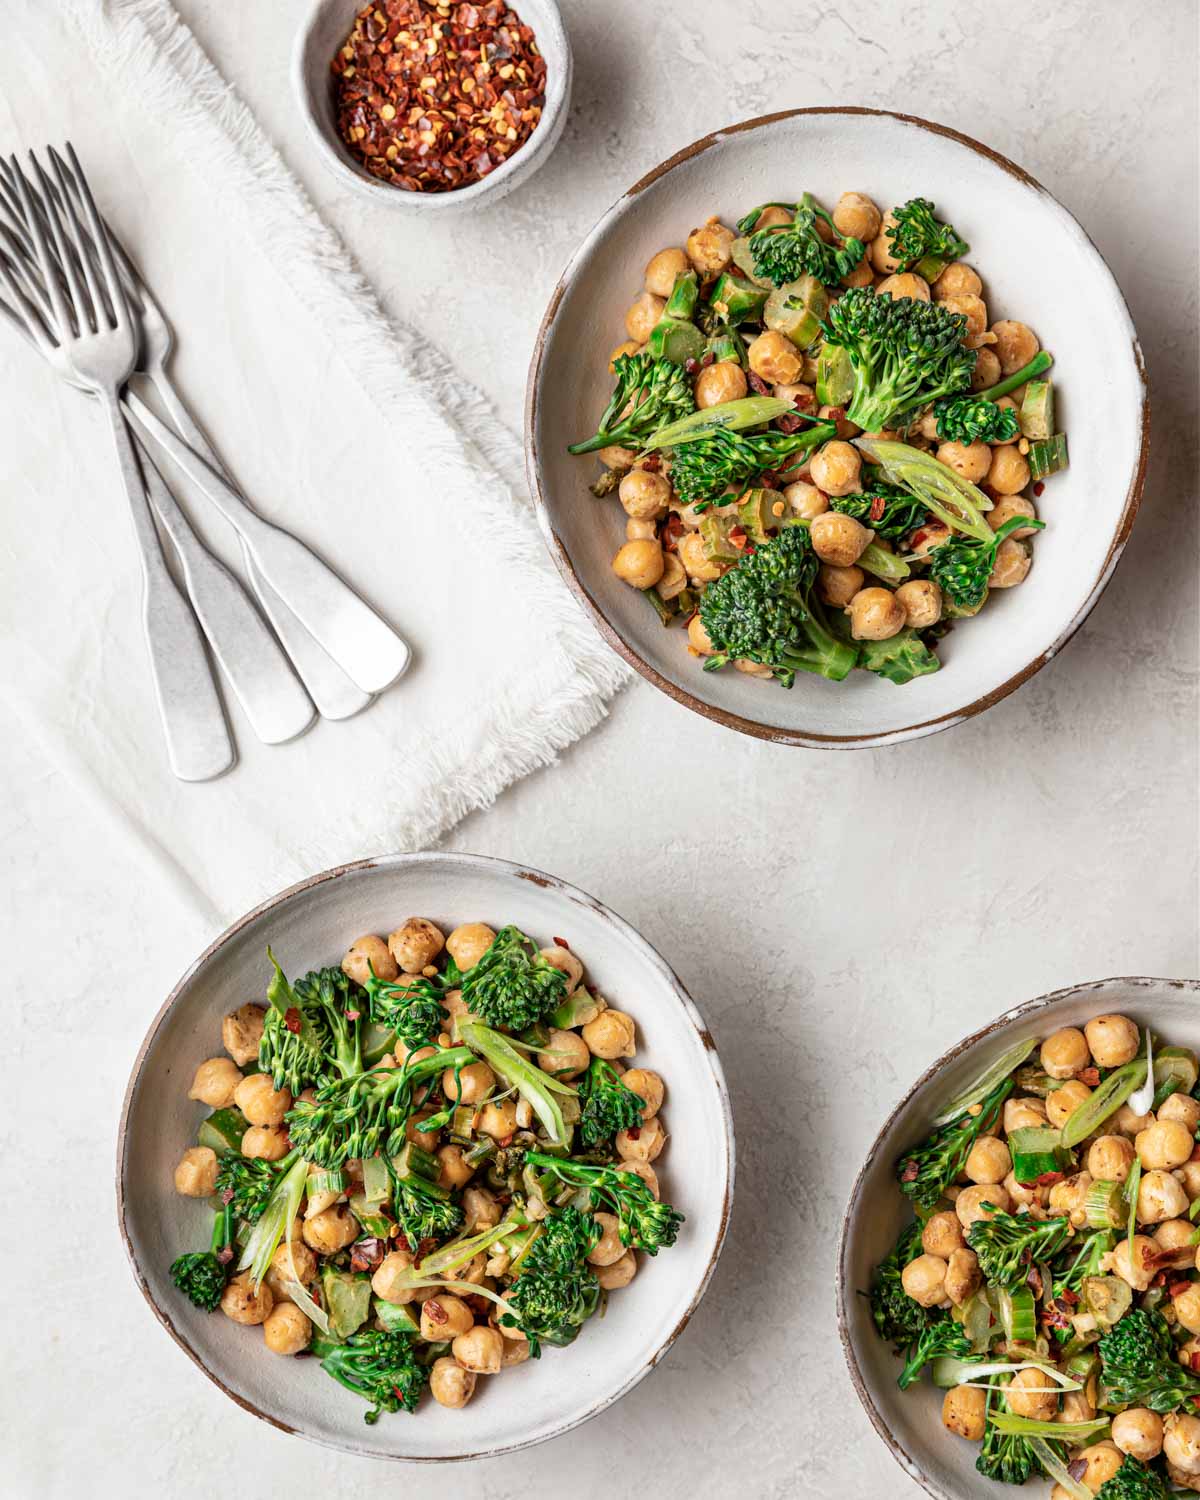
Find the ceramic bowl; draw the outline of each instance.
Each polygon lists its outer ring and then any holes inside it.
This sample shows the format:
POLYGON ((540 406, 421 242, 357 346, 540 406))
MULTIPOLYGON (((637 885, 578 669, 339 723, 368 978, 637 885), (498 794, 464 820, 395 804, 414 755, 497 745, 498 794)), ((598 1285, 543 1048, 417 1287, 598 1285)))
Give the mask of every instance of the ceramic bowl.
MULTIPOLYGON (((887 1254, 912 1214, 894 1185, 894 1161, 926 1136, 939 1109, 1011 1047, 1023 1039, 1043 1038, 1061 1027, 1079 1026, 1100 1013, 1123 1013, 1170 1043, 1200 1051, 1200 982, 1140 977, 1109 979, 1060 990, 1016 1007, 947 1052, 918 1079, 884 1124, 855 1183, 844 1220, 838 1260, 837 1312, 840 1335, 852 1382, 875 1429, 908 1475, 938 1500, 973 1500, 982 1492, 974 1463, 979 1448, 948 1433, 941 1425, 941 1395, 927 1381, 902 1393, 895 1384, 901 1365, 874 1329, 867 1299, 858 1294, 870 1287, 873 1269, 887 1254)), ((1033 1500, 1046 1500, 1051 1484, 1033 1485, 1033 1500)))
POLYGON ((976 141, 926 121, 870 109, 804 109, 752 120, 698 141, 648 173, 606 213, 572 257, 551 298, 536 345, 527 388, 526 441, 529 478, 547 543, 564 578, 607 641, 641 674, 676 701, 721 724, 780 743, 832 748, 875 746, 947 729, 1003 699, 1047 662, 1082 623, 1111 574, 1127 539, 1140 498, 1147 450, 1148 408, 1141 353, 1123 297, 1099 253, 1074 218, 1026 172, 976 141), (991 317, 1026 321, 1056 357, 1055 382, 1071 444, 1071 467, 1048 483, 1040 509, 1048 528, 1036 539, 1034 568, 1022 587, 994 595, 980 618, 963 622, 942 644, 943 670, 900 687, 857 670, 842 684, 802 675, 790 692, 731 670, 705 674, 676 629, 664 630, 645 600, 611 573, 611 559, 624 538, 624 516, 616 502, 595 503, 586 487, 600 471, 595 458, 571 458, 565 445, 593 430, 611 391, 607 355, 624 337, 623 314, 641 288, 644 264, 662 246, 682 244, 691 228, 715 212, 730 225, 754 203, 813 192, 828 205, 849 189, 866 192, 884 207, 922 194, 935 200, 972 246, 968 259, 982 274, 991 317))
POLYGON ((140 1048, 126 1092, 118 1142, 117 1185, 120 1229, 137 1283, 161 1324, 207 1376, 244 1409, 280 1428, 348 1452, 398 1459, 447 1460, 497 1455, 557 1436, 611 1405, 651 1371, 686 1325, 709 1281, 724 1239, 733 1192, 734 1136, 723 1072, 710 1034, 670 966, 628 924, 599 902, 561 880, 503 861, 461 854, 394 855, 329 870, 285 891, 247 914, 203 952, 168 996, 140 1048), (167 1269, 176 1255, 206 1243, 212 1220, 208 1203, 176 1196, 171 1173, 204 1111, 185 1097, 197 1063, 220 1052, 220 1017, 265 990, 268 941, 288 973, 337 962, 351 940, 363 932, 388 933, 412 913, 430 916, 447 930, 463 921, 512 922, 545 942, 563 936, 584 961, 589 978, 612 1003, 625 1005, 639 1026, 639 1059, 662 1072, 669 1089, 663 1115, 685 1147, 668 1149, 659 1162, 665 1194, 687 1217, 675 1247, 642 1264, 636 1281, 611 1299, 605 1319, 586 1328, 575 1344, 482 1383, 467 1411, 449 1411, 427 1399, 415 1417, 399 1414, 365 1425, 365 1406, 308 1360, 285 1360, 266 1352, 259 1333, 194 1309, 172 1288, 167 1269))
POLYGON ((365 0, 312 0, 306 21, 302 24, 294 46, 291 69, 293 92, 310 141, 320 159, 353 193, 403 213, 428 215, 454 213, 486 201, 496 203, 529 177, 549 158, 561 135, 568 115, 573 69, 570 45, 556 0, 518 0, 513 9, 533 30, 547 65, 547 86, 542 118, 527 142, 501 166, 479 181, 446 193, 413 193, 372 177, 346 149, 337 130, 334 109, 334 82, 329 63, 349 34, 365 0))

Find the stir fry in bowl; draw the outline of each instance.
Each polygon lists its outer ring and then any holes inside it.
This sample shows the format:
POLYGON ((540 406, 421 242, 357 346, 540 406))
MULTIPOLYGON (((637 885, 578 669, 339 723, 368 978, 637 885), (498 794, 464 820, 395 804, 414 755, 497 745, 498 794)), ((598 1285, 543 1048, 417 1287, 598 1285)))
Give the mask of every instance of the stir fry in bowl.
POLYGON ((927 1139, 899 1158, 895 1178, 917 1215, 876 1272, 869 1296, 875 1328, 904 1361, 898 1384, 905 1390, 928 1371, 944 1395, 943 1422, 948 1431, 982 1446, 975 1467, 988 1479, 1018 1485, 1037 1475, 1054 1480, 1053 1500, 1163 1500, 1173 1489, 1200 1492, 1200 1230, 1198 1058, 1191 1050, 1163 1045, 1124 1015, 1108 1014, 1017 1046, 941 1113, 927 1139))
POLYGON ((210 1201, 215 1212, 210 1248, 179 1256, 171 1279, 196 1306, 262 1330, 267 1349, 281 1355, 314 1354, 329 1375, 370 1403, 369 1423, 382 1411, 415 1410, 426 1387, 443 1407, 464 1407, 479 1379, 571 1342, 611 1294, 632 1282, 640 1260, 674 1243, 683 1217, 661 1199, 655 1164, 667 1140, 661 1075, 635 1064, 637 1023, 585 985, 583 964, 562 938, 541 949, 518 928, 469 923, 445 934, 429 919, 413 917, 389 935, 357 938, 338 967, 313 971, 291 983, 273 957, 266 1007, 250 1003, 223 1019, 224 1054, 200 1063, 188 1095, 211 1109, 174 1172, 178 1192, 210 1201))
POLYGON ((644 594, 666 626, 685 625, 687 650, 711 671, 728 667, 791 687, 798 671, 843 681, 856 666, 900 684, 939 669, 936 645, 955 620, 979 613, 991 591, 1016 587, 1029 573, 1043 480, 1067 464, 1066 438, 1056 427, 1050 357, 1024 322, 991 319, 980 275, 962 259, 969 247, 924 198, 913 199, 884 214, 865 194, 846 192, 830 214, 812 197, 754 207, 731 228, 715 218, 652 257, 609 365, 616 386, 594 434, 571 446, 573 454, 597 453, 606 467, 591 489, 599 498, 615 493, 625 513, 625 539, 611 563, 618 577, 644 594))

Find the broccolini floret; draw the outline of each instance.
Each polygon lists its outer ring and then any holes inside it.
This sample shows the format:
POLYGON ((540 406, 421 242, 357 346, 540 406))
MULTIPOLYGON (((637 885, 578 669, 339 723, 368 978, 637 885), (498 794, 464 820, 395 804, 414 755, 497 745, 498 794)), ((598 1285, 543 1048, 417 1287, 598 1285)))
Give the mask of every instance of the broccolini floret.
POLYGON ((340 969, 328 968, 308 973, 291 985, 271 951, 267 951, 274 970, 267 992, 268 1005, 259 1050, 259 1066, 271 1076, 275 1089, 287 1088, 293 1095, 329 1076, 349 1077, 362 1069, 358 1014, 366 1008, 362 990, 340 969))
POLYGON ((999 1082, 981 1102, 978 1113, 965 1112, 935 1129, 925 1142, 899 1159, 896 1170, 900 1191, 922 1211, 934 1211, 946 1189, 958 1176, 976 1139, 994 1123, 1004 1102, 1014 1087, 1013 1078, 1007 1077, 999 1082))
POLYGON ((739 233, 750 235, 749 248, 754 264, 755 274, 768 280, 778 287, 797 280, 803 275, 810 275, 827 286, 836 286, 858 266, 866 252, 865 243, 851 236, 839 244, 823 239, 816 226, 822 220, 839 240, 832 218, 808 193, 799 204, 760 205, 738 222, 739 233), (783 207, 792 213, 792 223, 752 231, 764 207, 783 207))
POLYGON ((971 537, 953 536, 930 551, 928 576, 956 606, 968 610, 977 609, 984 601, 1000 544, 1012 533, 1025 527, 1041 530, 1045 523, 1027 516, 1014 516, 997 528, 990 541, 985 542, 971 537))
POLYGON ((998 1210, 989 1217, 972 1223, 967 1232, 967 1242, 976 1255, 985 1279, 992 1285, 1011 1289, 1024 1283, 1031 1264, 1048 1260, 1059 1252, 1071 1237, 1072 1227, 1069 1218, 1057 1217, 1039 1221, 1027 1216, 1014 1216, 998 1210))
POLYGON ((450 1199, 442 1200, 428 1196, 416 1188, 405 1183, 393 1183, 393 1211, 403 1234, 411 1249, 415 1250, 422 1241, 431 1238, 440 1240, 457 1232, 463 1225, 463 1212, 460 1206, 450 1199))
POLYGON ((684 1216, 667 1203, 657 1200, 647 1184, 635 1172, 528 1151, 525 1155, 525 1164, 568 1185, 589 1190, 591 1208, 613 1213, 617 1219, 619 1237, 623 1244, 653 1256, 662 1248, 668 1248, 675 1243, 684 1216))
POLYGON ((539 1357, 541 1343, 563 1346, 573 1341, 583 1323, 596 1311, 601 1290, 595 1272, 585 1259, 599 1241, 602 1229, 595 1218, 569 1206, 551 1213, 541 1223, 539 1233, 520 1259, 518 1273, 506 1298, 510 1310, 499 1317, 502 1324, 522 1329, 529 1341, 531 1355, 539 1357))
MULTIPOLYGON (((1032 1475, 1040 1472, 1040 1465, 1025 1435, 1001 1432, 991 1420, 991 1414, 995 1406, 1007 1411, 1007 1402, 1002 1393, 990 1393, 987 1414, 988 1418, 980 1453, 976 1460, 977 1471, 985 1477, 997 1482, 1018 1485, 1024 1485, 1032 1475)), ((1003 1377, 1002 1383, 1007 1384, 1010 1377, 1003 1377)))
POLYGON ((922 1227, 919 1221, 914 1221, 903 1231, 889 1255, 877 1267, 869 1295, 872 1317, 879 1336, 896 1346, 897 1352, 914 1342, 937 1314, 925 1308, 905 1292, 902 1282, 903 1269, 922 1253, 921 1235, 922 1227))
POLYGON ((960 259, 970 248, 952 226, 943 223, 934 216, 935 204, 919 196, 894 209, 892 215, 893 222, 885 231, 891 247, 891 253, 901 270, 914 269, 931 282, 948 263, 960 259))
POLYGON ((1110 1402, 1114 1405, 1144 1406, 1157 1413, 1167 1413, 1200 1396, 1200 1377, 1183 1368, 1178 1362, 1169 1326, 1157 1310, 1133 1307, 1098 1341, 1104 1384, 1110 1402))
POLYGON ((417 1362, 412 1340, 407 1335, 374 1329, 361 1329, 340 1343, 318 1337, 313 1342, 311 1351, 321 1359, 321 1368, 344 1387, 362 1397, 372 1408, 364 1415, 367 1425, 374 1425, 381 1412, 415 1411, 428 1378, 428 1371, 417 1362))
POLYGON ((1096 1500, 1166 1500, 1173 1493, 1155 1470, 1146 1467, 1127 1453, 1118 1472, 1102 1484, 1096 1495, 1096 1500))
MULTIPOLYGON (((216 1183, 216 1194, 224 1201, 231 1203, 235 1216, 248 1222, 256 1222, 267 1205, 280 1171, 278 1164, 255 1158, 246 1158, 230 1154, 221 1158, 216 1183)), ((291 1165, 289 1158, 284 1165, 291 1165)))
POLYGON ((945 1356, 967 1361, 982 1359, 981 1355, 974 1354, 971 1342, 960 1325, 947 1315, 925 1327, 919 1334, 909 1349, 905 1365, 897 1381, 901 1389, 907 1389, 919 1376, 929 1361, 945 1356))
POLYGON ((521 1031, 539 1021, 560 1004, 566 993, 568 976, 542 956, 531 939, 513 925, 501 929, 485 953, 463 976, 461 987, 463 1003, 471 1014, 481 1017, 491 1026, 521 1031))
POLYGON ((441 1002, 437 989, 431 981, 423 977, 404 981, 383 981, 372 975, 365 986, 372 1020, 391 1029, 410 1051, 430 1042, 446 1021, 447 1014, 441 1002))
POLYGON ((579 1131, 585 1144, 595 1145, 614 1136, 618 1131, 635 1127, 640 1124, 644 1107, 644 1101, 623 1083, 619 1074, 601 1058, 593 1059, 579 1086, 582 1108, 579 1131))
POLYGON ((906 489, 880 481, 874 481, 861 493, 829 497, 830 508, 852 517, 871 529, 877 537, 895 541, 922 525, 927 518, 926 509, 920 500, 906 489))
POLYGON ((704 510, 731 487, 741 487, 763 472, 788 469, 798 457, 836 436, 836 426, 828 422, 820 422, 793 435, 774 430, 758 433, 749 433, 718 428, 699 438, 672 448, 670 458, 670 481, 679 498, 699 511, 704 510))
POLYGON ((695 405, 691 387, 682 368, 666 359, 640 353, 620 355, 612 362, 617 384, 595 435, 568 448, 572 454, 588 453, 613 445, 637 447, 657 429, 693 411, 695 405))
POLYGON ((226 1285, 227 1275, 225 1268, 211 1251, 184 1254, 177 1258, 170 1267, 170 1276, 175 1286, 187 1296, 194 1306, 205 1311, 213 1311, 218 1305, 226 1285))

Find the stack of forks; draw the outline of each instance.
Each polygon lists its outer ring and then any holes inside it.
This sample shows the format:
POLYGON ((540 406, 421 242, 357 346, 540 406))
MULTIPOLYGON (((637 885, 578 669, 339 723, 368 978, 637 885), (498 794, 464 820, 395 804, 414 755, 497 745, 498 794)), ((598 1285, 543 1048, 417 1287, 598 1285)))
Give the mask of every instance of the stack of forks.
POLYGON ((69 143, 64 155, 48 147, 46 169, 31 152, 32 180, 14 157, 0 163, 0 316, 32 344, 67 383, 94 399, 108 423, 132 517, 143 572, 143 618, 156 695, 172 771, 186 781, 217 777, 235 763, 236 754, 205 640, 261 741, 280 744, 304 732, 317 714, 337 720, 358 712, 405 670, 411 653, 401 637, 302 542, 253 511, 230 479, 167 374, 173 333, 148 286, 96 208, 85 176, 69 143), (164 456, 189 478, 235 530, 257 607, 239 581, 201 543, 161 473, 164 456), (162 421, 135 386, 152 384, 170 420, 162 421), (159 527, 176 558, 186 593, 181 593, 164 555, 159 527))

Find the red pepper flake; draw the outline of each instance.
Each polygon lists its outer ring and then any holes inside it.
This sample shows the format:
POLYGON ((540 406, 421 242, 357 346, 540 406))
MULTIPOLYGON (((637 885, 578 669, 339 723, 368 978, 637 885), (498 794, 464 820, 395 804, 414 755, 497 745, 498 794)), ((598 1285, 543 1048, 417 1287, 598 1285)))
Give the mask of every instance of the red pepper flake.
POLYGON ((1093 1066, 1081 1070, 1077 1076, 1078 1080, 1090 1087, 1094 1088, 1098 1086, 1100 1082, 1099 1069, 1093 1066))
POLYGON ((386 1241, 377 1237, 366 1237, 355 1242, 351 1249, 351 1270, 358 1273, 375 1270, 382 1261, 387 1252, 386 1241))
POLYGON ((233 1259, 233 1251, 231 1247, 226 1247, 218 1251, 216 1258, 223 1266, 233 1259))
POLYGON ((879 522, 883 517, 886 506, 886 501, 884 495, 877 495, 872 498, 869 510, 869 519, 873 522, 879 522))
POLYGON ((1187 1280, 1182 1280, 1171 1283, 1168 1287, 1168 1294, 1173 1298, 1180 1295, 1191 1287, 1192 1283, 1187 1280))
POLYGON ((1046 485, 1041 481, 1036 481, 1033 486, 1033 492, 1036 497, 1040 497, 1044 491, 1046 485))
POLYGON ((793 398, 793 406, 800 411, 809 411, 816 405, 814 395, 806 390, 795 394, 793 398))
POLYGON ((353 157, 373 176, 411 192, 446 192, 483 179, 520 149, 540 123, 546 99, 547 67, 532 29, 502 0, 455 6, 430 0, 377 0, 358 13, 352 29, 330 63, 335 80, 335 115, 340 136, 353 157))
POLYGON ((1191 1398, 1194 1406, 1200 1409, 1200 1396, 1194 1396, 1191 1398))
POLYGON ((1070 1319, 1066 1308, 1060 1305, 1064 1299, 1059 1298, 1050 1303, 1044 1311, 1043 1320, 1046 1327, 1053 1329, 1065 1329, 1071 1326, 1070 1319))
POLYGON ((227 1188, 220 1194, 220 1201, 224 1204, 229 1204, 234 1199, 234 1192, 232 1188, 227 1188))
POLYGON ((661 467, 662 460, 660 454, 653 454, 641 461, 641 467, 646 470, 652 472, 658 471, 661 467))
POLYGON ((555 945, 562 948, 567 951, 571 951, 569 943, 563 938, 559 936, 554 936, 552 940, 555 945))
POLYGON ((699 362, 693 357, 689 357, 685 362, 685 372, 690 375, 695 375, 700 368, 699 362))
POLYGON ((735 525, 729 530, 728 539, 732 545, 740 550, 745 549, 749 539, 744 529, 739 525, 735 525))
POLYGON ((777 418, 774 424, 779 431, 789 435, 793 434, 799 430, 803 424, 802 418, 797 414, 788 413, 777 418))
POLYGON ((661 544, 666 552, 677 552, 677 539, 685 530, 681 516, 676 512, 672 512, 668 518, 662 530, 660 537, 661 544))
POLYGON ((626 1130, 626 1134, 627 1138, 632 1141, 636 1141, 640 1139, 641 1130, 640 1127, 632 1127, 626 1130))
POLYGON ((285 1013, 284 1020, 286 1028, 293 1034, 298 1034, 302 1028, 302 1019, 298 1008, 294 1007, 289 1007, 285 1013))
POLYGON ((917 1164, 912 1161, 905 1163, 899 1176, 900 1182, 911 1182, 916 1180, 919 1174, 919 1170, 917 1164))
POLYGON ((356 1021, 360 1019, 361 1012, 357 1010, 347 1010, 344 1014, 345 1018, 351 1021, 356 1021))
POLYGON ((1193 1372, 1200 1373, 1200 1352, 1193 1352, 1189 1357, 1189 1363, 1190 1367, 1193 1372))
POLYGON ((1078 1294, 1070 1289, 1065 1289, 1060 1295, 1059 1300, 1064 1302, 1073 1307, 1077 1306, 1080 1300, 1078 1294))
POLYGON ((1039 1175, 1034 1181, 1033 1186, 1049 1186, 1063 1180, 1064 1174, 1058 1171, 1051 1171, 1039 1175))
POLYGON ((769 387, 764 379, 755 373, 750 371, 747 378, 749 386, 758 394, 765 396, 769 394, 769 387))
POLYGON ((707 351, 701 359, 700 364, 701 368, 707 369, 714 363, 715 357, 712 351, 707 351))
POLYGON ((439 1302, 435 1299, 429 1299, 423 1305, 423 1313, 427 1313, 431 1322, 438 1325, 448 1322, 448 1314, 439 1302))

